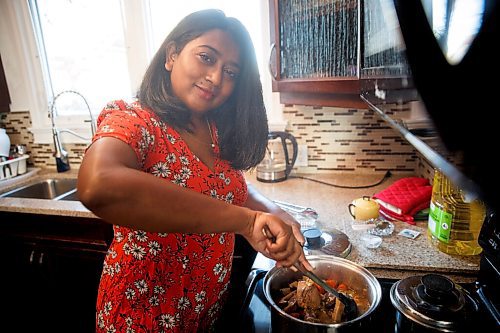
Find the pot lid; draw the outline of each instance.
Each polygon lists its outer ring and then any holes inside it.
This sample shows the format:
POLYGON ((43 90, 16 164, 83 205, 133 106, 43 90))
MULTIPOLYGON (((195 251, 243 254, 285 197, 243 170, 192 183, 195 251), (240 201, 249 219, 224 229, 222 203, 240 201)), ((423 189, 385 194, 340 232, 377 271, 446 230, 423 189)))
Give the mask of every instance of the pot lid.
POLYGON ((320 230, 316 228, 312 228, 304 231, 303 234, 306 239, 306 243, 304 247, 306 254, 315 255, 325 255, 325 254, 338 257, 345 258, 351 253, 352 245, 347 235, 341 231, 335 228, 330 228, 327 230, 320 230))
POLYGON ((477 305, 465 292, 460 286, 454 284, 451 280, 444 276, 436 274, 427 274, 422 276, 414 276, 399 281, 391 287, 390 296, 393 306, 409 319, 427 327, 452 332, 456 330, 465 319, 468 318, 470 310, 477 310, 477 305))

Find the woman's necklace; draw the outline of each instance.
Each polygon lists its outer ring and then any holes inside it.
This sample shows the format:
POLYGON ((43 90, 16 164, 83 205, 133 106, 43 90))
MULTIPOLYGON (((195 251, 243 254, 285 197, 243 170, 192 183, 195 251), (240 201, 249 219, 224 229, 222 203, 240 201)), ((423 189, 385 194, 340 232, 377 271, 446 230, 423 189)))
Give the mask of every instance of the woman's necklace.
POLYGON ((215 148, 215 145, 213 136, 211 126, 207 118, 206 121, 209 131, 211 142, 210 144, 212 148, 215 148))
POLYGON ((198 139, 197 137, 188 131, 184 130, 182 131, 191 137, 196 141, 205 145, 209 145, 213 148, 215 148, 214 138, 213 135, 211 127, 209 122, 207 118, 206 120, 206 123, 209 131, 210 137, 211 142, 209 143, 206 142, 198 139))

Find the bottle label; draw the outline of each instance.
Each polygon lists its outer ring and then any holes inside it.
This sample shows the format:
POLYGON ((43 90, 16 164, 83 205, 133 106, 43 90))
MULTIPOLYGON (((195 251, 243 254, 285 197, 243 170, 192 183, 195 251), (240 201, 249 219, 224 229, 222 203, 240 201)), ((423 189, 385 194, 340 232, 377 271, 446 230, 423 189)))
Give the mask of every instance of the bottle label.
POLYGON ((450 239, 450 235, 453 215, 443 210, 439 207, 435 205, 431 201, 430 208, 428 224, 428 228, 431 234, 439 240, 445 243, 449 243, 450 239))

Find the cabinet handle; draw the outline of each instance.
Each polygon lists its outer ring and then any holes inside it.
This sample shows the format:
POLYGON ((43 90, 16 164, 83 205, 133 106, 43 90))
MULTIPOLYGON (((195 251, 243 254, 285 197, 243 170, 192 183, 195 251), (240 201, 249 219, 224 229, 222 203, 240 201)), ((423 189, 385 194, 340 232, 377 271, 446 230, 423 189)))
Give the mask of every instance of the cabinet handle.
POLYGON ((29 259, 29 264, 32 264, 34 259, 35 251, 35 249, 33 249, 30 254, 29 259))
MULTIPOLYGON (((269 72, 272 78, 275 80, 277 79, 278 72, 277 67, 275 72, 274 73, 272 68, 273 60, 273 52, 276 48, 276 44, 272 42, 269 55, 269 59, 268 66, 269 72)), ((275 66, 276 68, 276 65, 275 66)))
POLYGON ((39 258, 38 263, 40 264, 38 265, 42 265, 43 264, 44 252, 41 252, 39 258))

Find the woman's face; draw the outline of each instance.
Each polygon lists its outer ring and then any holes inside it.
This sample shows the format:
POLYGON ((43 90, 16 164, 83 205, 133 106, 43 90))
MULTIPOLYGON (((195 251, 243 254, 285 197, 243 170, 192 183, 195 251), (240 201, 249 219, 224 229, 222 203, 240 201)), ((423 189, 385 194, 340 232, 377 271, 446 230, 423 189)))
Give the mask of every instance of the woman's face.
POLYGON ((229 34, 218 28, 207 32, 187 43, 180 53, 169 53, 164 67, 171 72, 171 84, 173 92, 191 111, 201 114, 218 107, 222 105, 232 93, 239 76, 240 66, 240 55, 238 47, 229 34))

